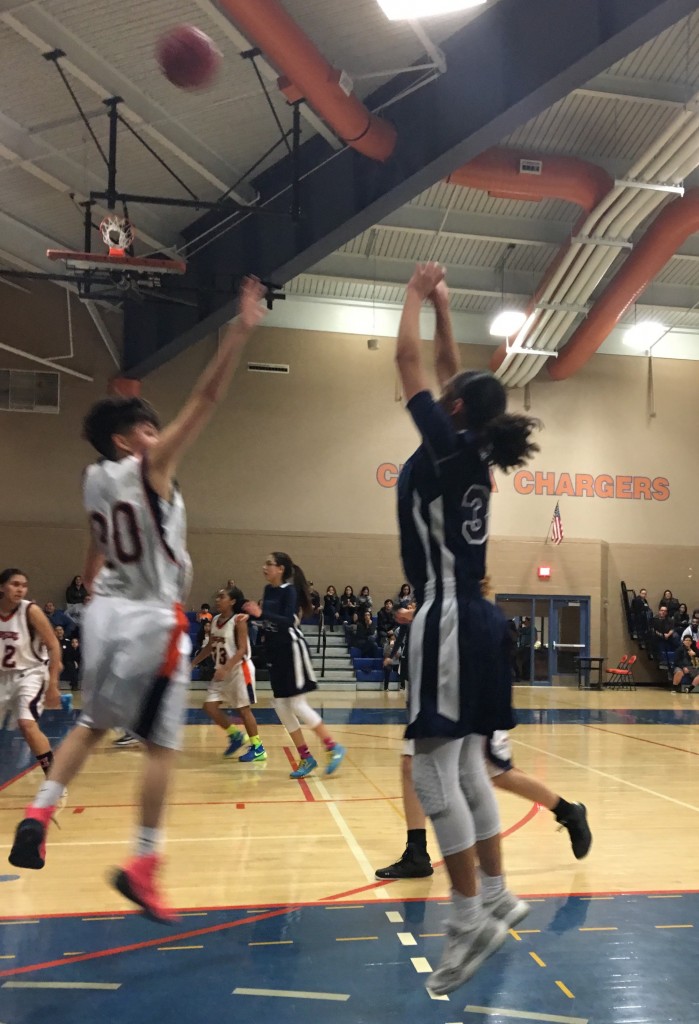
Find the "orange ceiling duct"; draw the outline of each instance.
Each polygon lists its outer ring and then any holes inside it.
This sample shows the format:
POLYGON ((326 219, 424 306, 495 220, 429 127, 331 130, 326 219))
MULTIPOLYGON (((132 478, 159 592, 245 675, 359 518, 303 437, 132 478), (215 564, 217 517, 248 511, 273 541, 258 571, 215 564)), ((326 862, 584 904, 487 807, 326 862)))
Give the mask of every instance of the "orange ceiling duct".
MULTIPOLYGON (((579 205, 584 211, 580 221, 574 226, 573 233, 614 185, 612 177, 598 166, 577 158, 557 156, 532 157, 529 153, 497 147, 486 151, 453 173, 446 179, 448 183, 484 190, 494 197, 530 201, 540 201, 546 198, 557 198, 579 205), (538 173, 521 169, 536 168, 538 173)), ((527 316, 533 311, 540 295, 561 261, 569 246, 564 245, 546 272, 538 289, 527 309, 527 316)), ((496 371, 506 356, 506 347, 504 343, 496 351, 491 360, 491 368, 496 371)))
POLYGON ((675 199, 663 209, 591 310, 587 317, 560 351, 558 359, 551 360, 547 369, 552 380, 566 379, 578 371, 598 349, 621 318, 687 238, 699 230, 699 189, 690 189, 682 197, 675 199))
POLYGON ((341 72, 330 64, 277 0, 217 0, 218 7, 228 13, 241 32, 263 52, 287 80, 280 80, 280 86, 290 100, 303 97, 309 104, 348 145, 374 160, 385 161, 392 155, 398 135, 392 123, 373 115, 351 91, 348 96, 340 84, 341 72))

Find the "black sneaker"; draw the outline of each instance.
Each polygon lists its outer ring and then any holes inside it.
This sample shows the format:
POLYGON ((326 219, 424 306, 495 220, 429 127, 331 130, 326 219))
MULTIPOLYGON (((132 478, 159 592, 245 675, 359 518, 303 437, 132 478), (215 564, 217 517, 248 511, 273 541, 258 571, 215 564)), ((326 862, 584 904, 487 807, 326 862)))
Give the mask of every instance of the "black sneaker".
POLYGON ((431 876, 434 872, 429 856, 426 851, 421 851, 411 844, 408 844, 400 860, 384 868, 375 870, 375 878, 384 880, 399 879, 422 878, 431 876))
POLYGON ((573 852, 576 859, 583 859, 589 851, 592 841, 592 834, 588 824, 585 805, 578 803, 571 804, 571 810, 566 818, 556 817, 559 824, 569 832, 573 852))

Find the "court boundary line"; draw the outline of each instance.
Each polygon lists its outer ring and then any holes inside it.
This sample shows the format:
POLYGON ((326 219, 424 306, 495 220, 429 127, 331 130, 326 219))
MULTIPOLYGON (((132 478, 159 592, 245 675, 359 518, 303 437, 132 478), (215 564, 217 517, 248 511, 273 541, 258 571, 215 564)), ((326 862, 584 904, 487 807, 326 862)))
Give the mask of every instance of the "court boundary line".
MULTIPOLYGON (((633 736, 629 734, 616 732, 610 732, 608 728, 595 725, 587 725, 586 728, 596 731, 599 731, 606 735, 616 736, 662 747, 668 749, 689 754, 693 756, 699 756, 699 751, 695 751, 642 737, 633 736)), ((659 726, 653 725, 654 729, 659 726)))
POLYGON ((0 784, 0 792, 1 792, 15 783, 34 770, 39 767, 38 762, 30 765, 5 782, 0 784))

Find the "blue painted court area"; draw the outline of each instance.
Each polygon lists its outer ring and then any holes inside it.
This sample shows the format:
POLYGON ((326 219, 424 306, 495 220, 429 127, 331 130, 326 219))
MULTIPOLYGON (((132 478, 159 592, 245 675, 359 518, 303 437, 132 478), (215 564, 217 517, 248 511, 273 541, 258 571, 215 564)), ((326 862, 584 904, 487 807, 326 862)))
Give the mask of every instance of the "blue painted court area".
POLYGON ((327 904, 292 908, 261 908, 192 912, 170 931, 130 914, 123 917, 60 917, 17 922, 0 918, 0 1020, 19 1024, 50 1018, 56 1024, 73 1024, 77 1020, 149 1024, 158 1017, 196 1024, 218 1017, 251 1015, 258 1024, 302 1024, 332 1016, 334 1024, 403 1024, 408 1018, 431 1024, 519 1020, 547 1020, 570 1024, 690 1023, 699 1019, 696 965, 699 949, 699 894, 670 897, 632 895, 609 898, 549 898, 533 902, 531 914, 480 972, 447 1000, 432 1000, 424 988, 425 973, 438 962, 446 907, 436 902, 374 902, 364 905, 327 904))

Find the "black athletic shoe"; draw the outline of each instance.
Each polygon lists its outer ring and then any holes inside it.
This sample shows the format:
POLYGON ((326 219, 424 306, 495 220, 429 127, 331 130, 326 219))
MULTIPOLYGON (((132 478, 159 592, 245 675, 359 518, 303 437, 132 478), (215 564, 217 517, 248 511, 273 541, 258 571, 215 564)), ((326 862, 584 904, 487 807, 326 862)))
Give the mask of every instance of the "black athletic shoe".
POLYGON ((28 817, 21 821, 17 827, 12 848, 8 858, 11 865, 22 868, 37 870, 43 868, 45 864, 46 848, 46 826, 40 821, 35 818, 28 817))
POLYGON ((428 853, 418 850, 413 844, 408 844, 400 860, 384 868, 375 871, 375 878, 384 880, 399 879, 424 878, 431 876, 434 872, 428 853))
POLYGON ((568 831, 573 852, 576 859, 582 859, 588 854, 592 841, 592 834, 588 824, 585 805, 578 803, 571 804, 571 810, 566 818, 556 817, 559 824, 568 831))

